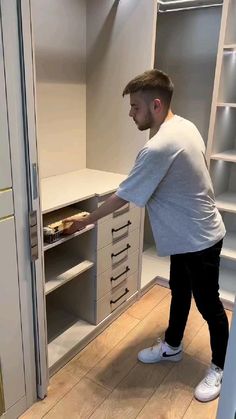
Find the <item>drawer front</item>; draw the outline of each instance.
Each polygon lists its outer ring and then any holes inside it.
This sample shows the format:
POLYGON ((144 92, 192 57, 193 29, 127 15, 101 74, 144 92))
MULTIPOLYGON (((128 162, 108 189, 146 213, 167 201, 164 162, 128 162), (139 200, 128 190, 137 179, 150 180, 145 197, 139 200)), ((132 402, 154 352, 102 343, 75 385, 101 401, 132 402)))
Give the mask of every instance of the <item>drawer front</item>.
POLYGON ((97 300, 101 298, 106 294, 116 287, 126 279, 130 276, 132 276, 137 270, 138 272, 139 253, 137 250, 135 253, 131 254, 127 261, 119 266, 112 270, 108 270, 99 275, 97 279, 97 289, 96 296, 97 300))
POLYGON ((13 201, 12 190, 11 189, 4 191, 0 191, 0 218, 2 218, 8 216, 13 215, 14 211, 13 206, 13 201))
POLYGON ((99 249, 106 246, 111 243, 115 243, 119 241, 128 236, 130 232, 134 230, 139 228, 140 224, 140 209, 137 207, 135 207, 130 210, 116 217, 109 220, 105 223, 103 223, 98 226, 97 247, 99 249))
POLYGON ((112 291, 105 295, 104 297, 97 301, 96 305, 97 323, 101 322, 103 320, 119 307, 137 291, 137 282, 138 276, 137 272, 125 280, 117 287, 112 291))
POLYGON ((112 270, 120 266, 128 261, 130 255, 136 251, 139 247, 139 230, 137 229, 132 231, 128 237, 124 239, 113 245, 111 244, 97 251, 97 276, 107 270, 112 270))
MULTIPOLYGON (((135 208, 135 204, 131 203, 132 202, 127 202, 124 206, 119 209, 115 211, 111 214, 109 214, 98 221, 98 225, 100 225, 109 220, 117 219, 123 215, 129 213, 129 211, 133 208, 135 208)), ((98 200, 98 207, 101 206, 107 197, 102 197, 102 199, 100 200, 98 200)))

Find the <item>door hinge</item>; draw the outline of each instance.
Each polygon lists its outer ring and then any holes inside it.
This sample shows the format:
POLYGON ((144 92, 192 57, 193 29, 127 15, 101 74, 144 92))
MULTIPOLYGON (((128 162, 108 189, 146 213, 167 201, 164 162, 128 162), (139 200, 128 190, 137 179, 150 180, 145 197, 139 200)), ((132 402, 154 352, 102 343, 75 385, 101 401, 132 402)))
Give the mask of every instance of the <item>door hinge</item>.
POLYGON ((30 240, 31 256, 31 260, 34 261, 38 259, 38 235, 37 231, 38 227, 37 222, 37 211, 31 211, 29 214, 29 220, 30 236, 30 240))

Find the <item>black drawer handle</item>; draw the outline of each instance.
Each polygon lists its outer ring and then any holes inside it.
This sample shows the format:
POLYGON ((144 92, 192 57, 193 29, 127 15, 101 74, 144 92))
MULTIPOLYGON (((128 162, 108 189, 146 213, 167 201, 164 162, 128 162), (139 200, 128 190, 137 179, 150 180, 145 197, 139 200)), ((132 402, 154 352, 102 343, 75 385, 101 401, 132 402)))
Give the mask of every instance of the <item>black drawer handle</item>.
POLYGON ((131 247, 128 243, 127 245, 124 249, 117 253, 116 254, 114 253, 111 254, 111 257, 115 257, 119 255, 127 250, 131 247))
POLYGON ((127 288, 126 287, 125 291, 120 297, 113 301, 112 299, 110 302, 110 304, 115 304, 117 302, 128 293, 129 293, 129 289, 127 288))
POLYGON ((111 277, 110 279, 111 281, 115 281, 121 277, 123 275, 129 271, 130 269, 127 265, 126 268, 122 273, 115 277, 111 277))
POLYGON ((121 227, 116 229, 114 228, 112 228, 112 233, 115 232, 117 232, 127 227, 132 224, 130 220, 126 223, 128 224, 125 224, 125 225, 121 227))

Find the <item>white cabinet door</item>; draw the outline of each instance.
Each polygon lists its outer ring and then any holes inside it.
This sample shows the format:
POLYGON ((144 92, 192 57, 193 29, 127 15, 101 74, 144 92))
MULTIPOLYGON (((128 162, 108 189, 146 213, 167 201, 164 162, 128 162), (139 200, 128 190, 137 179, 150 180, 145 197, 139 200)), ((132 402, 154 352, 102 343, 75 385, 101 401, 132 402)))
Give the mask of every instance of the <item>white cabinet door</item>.
MULTIPOLYGON (((1 134, 0 145, 0 190, 9 188, 12 186, 11 173, 10 159, 9 144, 9 140, 7 120, 6 100, 5 83, 4 69, 3 60, 2 39, 1 34, 0 37, 0 90, 1 94, 0 107, 0 130, 1 134)), ((0 24, 0 33, 2 33, 1 26, 1 21, 0 24)))
POLYGON ((15 236, 14 216, 7 219, 0 221, 0 261, 1 273, 0 312, 0 329, 1 333, 0 346, 0 353, 5 403, 5 409, 7 410, 23 397, 25 393, 25 381, 24 377, 22 344, 20 307, 19 296, 18 275, 15 236))

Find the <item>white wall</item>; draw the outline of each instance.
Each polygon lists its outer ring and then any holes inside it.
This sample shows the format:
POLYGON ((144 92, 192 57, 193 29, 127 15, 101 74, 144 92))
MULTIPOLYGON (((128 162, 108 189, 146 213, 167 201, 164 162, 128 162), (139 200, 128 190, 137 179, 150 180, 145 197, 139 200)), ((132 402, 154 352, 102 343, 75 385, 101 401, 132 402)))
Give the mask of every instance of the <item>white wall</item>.
POLYGON ((155 67, 161 69, 169 74, 173 81, 175 86, 175 90, 173 98, 173 108, 174 112, 190 120, 195 123, 203 136, 206 143, 207 139, 213 88, 216 58, 220 26, 221 13, 222 7, 212 7, 210 8, 198 9, 190 11, 182 11, 158 14, 155 67))
POLYGON ((40 177, 46 177, 80 169, 86 167, 86 0, 32 0, 33 22, 34 27, 37 91, 37 102, 38 136, 40 171, 40 177))
POLYGON ((156 9, 157 5, 156 0, 98 0, 89 0, 87 4, 87 167, 100 170, 115 172, 128 173, 132 166, 137 153, 147 139, 148 132, 140 133, 128 115, 129 109, 129 98, 122 98, 122 90, 130 79, 142 72, 153 67, 156 9))

